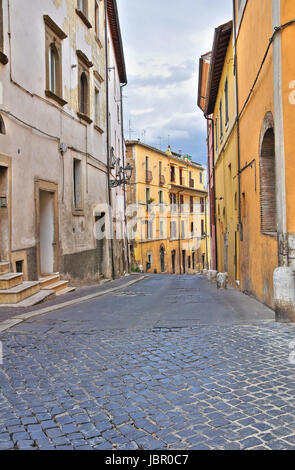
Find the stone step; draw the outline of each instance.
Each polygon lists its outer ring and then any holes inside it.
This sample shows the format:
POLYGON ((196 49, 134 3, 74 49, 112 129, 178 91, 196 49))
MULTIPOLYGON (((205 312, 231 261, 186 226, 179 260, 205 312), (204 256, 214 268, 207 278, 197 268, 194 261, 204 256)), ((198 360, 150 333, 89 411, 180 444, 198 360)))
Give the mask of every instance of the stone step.
POLYGON ((16 304, 33 295, 39 292, 40 290, 39 282, 37 281, 35 282, 25 282, 15 287, 5 290, 0 290, 0 304, 16 304))
POLYGON ((53 300, 56 296, 56 292, 53 290, 49 290, 43 289, 41 290, 35 294, 15 304, 0 304, 0 308, 7 307, 25 308, 40 304, 48 300, 53 300))
POLYGON ((50 285, 46 287, 51 289, 49 290, 55 290, 58 294, 58 292, 67 288, 69 281, 60 280, 60 281, 50 284, 50 285))
POLYGON ((58 296, 72 292, 74 292, 76 289, 76 287, 68 287, 62 290, 57 292, 56 295, 58 296))
POLYGON ((9 289, 15 287, 19 285, 23 282, 23 274, 21 273, 6 273, 8 274, 4 274, 0 275, 0 290, 4 290, 9 289))
POLYGON ((5 274, 9 273, 10 269, 10 263, 8 262, 0 262, 0 274, 5 274))
POLYGON ((54 274, 42 277, 39 280, 39 282, 41 289, 48 288, 53 284, 54 284, 59 281, 60 281, 60 277, 59 273, 54 273, 54 274))

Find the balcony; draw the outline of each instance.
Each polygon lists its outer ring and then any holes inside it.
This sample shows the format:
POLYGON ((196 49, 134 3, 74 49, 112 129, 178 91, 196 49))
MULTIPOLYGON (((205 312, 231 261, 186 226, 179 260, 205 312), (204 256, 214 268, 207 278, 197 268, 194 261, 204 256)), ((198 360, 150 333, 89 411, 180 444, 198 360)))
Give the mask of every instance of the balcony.
POLYGON ((189 187, 192 188, 196 187, 195 186, 194 181, 193 179, 190 179, 189 183, 189 187))
POLYGON ((146 173, 146 182, 151 183, 153 180, 153 176, 151 171, 147 170, 146 173))
POLYGON ((159 175, 159 183, 162 187, 165 183, 165 176, 163 175, 159 175))

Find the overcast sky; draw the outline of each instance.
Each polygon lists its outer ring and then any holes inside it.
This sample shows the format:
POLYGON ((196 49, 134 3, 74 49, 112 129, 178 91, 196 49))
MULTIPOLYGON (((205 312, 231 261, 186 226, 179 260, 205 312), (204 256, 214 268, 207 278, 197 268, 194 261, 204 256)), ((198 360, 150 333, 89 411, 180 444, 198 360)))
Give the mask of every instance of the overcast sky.
POLYGON ((173 150, 192 155, 195 161, 206 164, 206 129, 205 120, 197 107, 198 64, 200 55, 211 50, 215 27, 230 20, 232 16, 232 0, 117 0, 120 18, 128 79, 128 85, 124 90, 125 138, 129 140, 129 120, 131 121, 132 139, 140 138, 148 144, 159 147, 160 141, 162 150, 166 150, 169 140, 173 150))

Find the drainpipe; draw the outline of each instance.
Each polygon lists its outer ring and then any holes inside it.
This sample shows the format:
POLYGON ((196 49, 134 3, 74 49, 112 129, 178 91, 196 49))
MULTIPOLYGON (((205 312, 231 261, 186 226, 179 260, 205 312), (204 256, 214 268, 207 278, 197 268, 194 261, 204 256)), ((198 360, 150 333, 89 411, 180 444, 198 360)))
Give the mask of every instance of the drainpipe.
POLYGON ((114 254, 114 243, 113 238, 114 234, 113 225, 112 202, 112 198, 110 180, 110 134, 109 111, 109 76, 108 51, 108 31, 107 24, 108 26, 107 8, 107 4, 108 0, 105 0, 104 4, 105 8, 105 61, 106 67, 105 71, 106 75, 106 111, 107 151, 107 172, 108 196, 109 212, 111 239, 111 255, 112 275, 112 279, 115 279, 114 254))
POLYGON ((182 274, 182 270, 181 265, 182 267, 181 258, 181 219, 180 200, 180 193, 183 193, 183 190, 181 190, 177 192, 178 200, 178 222, 179 226, 178 231, 178 240, 179 258, 179 272, 180 276, 182 274))
MULTIPOLYGON (((123 190, 124 192, 124 211, 125 233, 125 238, 126 250, 127 264, 128 272, 130 272, 130 264, 129 243, 128 239, 127 222, 127 211, 126 190, 126 183, 124 182, 123 190)), ((124 125, 123 104, 123 88, 127 85, 127 81, 126 83, 120 85, 120 89, 121 111, 121 124, 122 146, 122 158, 123 168, 125 168, 125 161, 124 130, 124 125)))
POLYGON ((241 217, 241 174, 240 169, 241 171, 240 154, 240 125, 239 104, 238 97, 239 99, 238 80, 238 75, 237 52, 237 35, 236 12, 236 4, 235 0, 233 0, 233 15, 234 37, 234 56, 235 78, 235 86, 236 108, 236 114, 237 136, 237 148, 238 170, 238 194, 239 198, 238 211, 238 217, 240 237, 240 241, 243 241, 243 229, 241 217))
MULTIPOLYGON (((214 218, 215 224, 214 228, 215 248, 215 269, 218 269, 218 255, 217 234, 217 229, 216 208, 216 197, 215 176, 215 168, 214 164, 215 158, 215 125, 214 120, 206 115, 204 115, 206 120, 211 122, 212 124, 212 143, 213 161, 213 165, 212 169, 213 175, 213 187, 214 209, 214 218)), ((209 147, 209 140, 208 142, 208 167, 210 171, 209 147)), ((209 179, 210 177, 210 172, 209 174, 209 179)))

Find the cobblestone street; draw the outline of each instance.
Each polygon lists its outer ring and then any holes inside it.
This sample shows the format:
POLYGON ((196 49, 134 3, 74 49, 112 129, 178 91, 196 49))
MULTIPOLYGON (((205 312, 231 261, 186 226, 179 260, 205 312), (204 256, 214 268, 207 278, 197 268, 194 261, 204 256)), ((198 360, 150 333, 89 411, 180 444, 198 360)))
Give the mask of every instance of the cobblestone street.
POLYGON ((274 323, 273 312, 257 302, 233 290, 219 291, 200 276, 152 276, 124 291, 26 321, 0 335, 3 348, 3 364, 0 368, 0 449, 145 449, 150 450, 175 449, 295 449, 295 366, 289 360, 291 341, 295 339, 295 326, 274 323))

